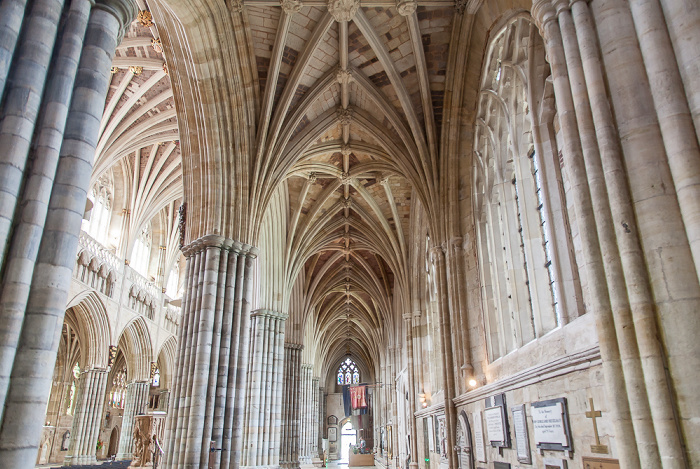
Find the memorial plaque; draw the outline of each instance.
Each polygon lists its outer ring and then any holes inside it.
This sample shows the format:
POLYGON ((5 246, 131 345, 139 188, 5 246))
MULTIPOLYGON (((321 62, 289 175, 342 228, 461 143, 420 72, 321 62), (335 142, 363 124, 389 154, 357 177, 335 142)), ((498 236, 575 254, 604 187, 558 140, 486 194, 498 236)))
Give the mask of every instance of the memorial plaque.
POLYGON ((486 424, 486 429, 487 439, 492 447, 507 448, 511 447, 510 435, 506 411, 506 401, 505 394, 499 394, 485 399, 485 404, 486 408, 484 413, 486 424))
POLYGON ((520 405, 512 408, 514 432, 515 432, 516 448, 518 461, 525 464, 532 464, 526 416, 525 405, 520 405))
POLYGON ((481 412, 477 411, 473 413, 474 427, 474 434, 475 452, 477 461, 482 462, 486 462, 485 447, 484 445, 483 430, 481 412))
POLYGON ((494 462, 494 469, 511 469, 511 465, 510 463, 500 462, 494 462))
POLYGON ((486 422, 487 434, 489 441, 494 442, 501 442, 505 440, 505 431, 503 421, 503 411, 501 407, 486 408, 484 412, 486 422))
POLYGON ((619 461, 615 459, 604 458, 590 457, 582 457, 583 469, 619 469, 620 467, 619 461))
POLYGON ((563 459, 547 458, 543 458, 544 469, 567 469, 567 461, 563 459))
POLYGON ((550 400, 532 403, 531 408, 533 423, 535 445, 540 449, 566 451, 573 451, 573 444, 570 431, 568 419, 568 415, 565 398, 559 398, 550 400))

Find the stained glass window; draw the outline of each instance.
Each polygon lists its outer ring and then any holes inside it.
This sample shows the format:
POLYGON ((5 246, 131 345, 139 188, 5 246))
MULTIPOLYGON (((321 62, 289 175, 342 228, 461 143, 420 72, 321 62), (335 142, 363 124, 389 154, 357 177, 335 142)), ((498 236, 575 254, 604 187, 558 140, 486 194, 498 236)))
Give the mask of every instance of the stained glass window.
POLYGON ((341 364, 338 370, 337 375, 337 384, 340 385, 359 384, 360 378, 359 370, 353 360, 347 357, 341 364))

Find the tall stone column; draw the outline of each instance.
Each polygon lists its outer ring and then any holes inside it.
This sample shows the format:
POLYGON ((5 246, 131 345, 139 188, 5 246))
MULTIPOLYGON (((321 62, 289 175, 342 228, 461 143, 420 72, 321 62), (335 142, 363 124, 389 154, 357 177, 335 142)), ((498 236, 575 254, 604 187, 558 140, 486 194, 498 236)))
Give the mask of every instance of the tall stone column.
POLYGON ((36 458, 46 404, 50 390, 53 371, 52 365, 55 361, 71 277, 99 129, 109 82, 112 57, 125 29, 136 15, 136 4, 130 0, 100 0, 93 6, 81 51, 74 41, 79 37, 80 9, 64 26, 67 32, 55 61, 55 70, 49 72, 52 81, 42 99, 46 100, 45 116, 57 111, 56 129, 51 130, 43 126, 39 135, 46 130, 55 140, 39 141, 34 165, 41 168, 44 163, 40 149, 48 142, 60 143, 60 155, 54 178, 49 173, 37 186, 24 183, 22 197, 29 205, 38 200, 37 207, 27 205, 25 224, 34 235, 30 238, 16 229, 11 242, 13 255, 27 255, 16 262, 29 266, 20 279, 8 274, 7 256, 3 254, 5 277, 14 281, 4 283, 1 300, 4 304, 0 314, 0 406, 4 411, 0 428, 0 467, 31 468, 36 458), (73 90, 63 138, 57 137, 63 126, 60 110, 65 98, 53 93, 69 94, 73 90), (75 82, 57 73, 70 74, 69 61, 80 57, 75 82), (47 210, 45 205, 47 193, 51 194, 47 210), (58 105, 54 108, 48 105, 53 100, 58 105), (60 90, 54 88, 58 84, 66 85, 60 90))
POLYGON ((413 336, 412 313, 403 313, 404 325, 406 333, 407 355, 408 362, 407 367, 409 386, 409 412, 411 437, 410 442, 411 462, 408 466, 413 469, 418 467, 417 431, 417 427, 415 415, 416 409, 416 399, 417 395, 414 365, 417 361, 414 355, 413 336))
POLYGON ((299 464, 300 400, 301 356, 302 355, 303 345, 287 343, 284 345, 285 351, 285 371, 283 409, 282 438, 280 450, 280 466, 284 469, 297 469, 301 466, 299 464))
POLYGON ((133 429, 136 415, 145 415, 148 401, 149 387, 149 382, 135 381, 127 384, 126 391, 125 404, 122 421, 117 457, 118 460, 127 460, 132 459, 133 453, 133 429))
POLYGON ((281 415, 282 381, 284 364, 283 359, 287 314, 262 309, 254 311, 251 315, 251 349, 247 396, 245 441, 241 465, 274 467, 278 466, 280 454, 279 448, 281 415))
MULTIPOLYGON (((453 402, 455 394, 454 360, 452 350, 452 328, 450 319, 446 260, 445 251, 442 246, 435 246, 430 249, 431 260, 435 264, 436 282, 438 293, 438 304, 441 336, 441 352, 443 356, 443 369, 445 401, 447 448, 454 448, 456 444, 456 409, 453 402)), ((449 469, 457 469, 455 454, 447 454, 449 469)))
POLYGON ((693 223, 686 224, 687 216, 695 210, 688 204, 687 195, 698 189, 688 185, 696 176, 697 161, 692 158, 693 151, 688 142, 669 142, 669 134, 688 135, 688 123, 677 90, 677 64, 669 63, 670 56, 664 57, 662 63, 650 63, 661 54, 670 54, 664 28, 659 29, 659 12, 655 1, 646 3, 611 0, 603 7, 595 2, 589 5, 595 24, 605 76, 605 85, 619 137, 624 171, 629 183, 630 198, 636 223, 628 229, 640 238, 641 254, 636 260, 621 248, 624 258, 638 263, 638 271, 645 274, 637 278, 631 275, 630 291, 643 299, 647 274, 651 305, 635 317, 635 326, 645 331, 638 334, 640 347, 653 347, 642 352, 644 369, 652 382, 667 373, 672 386, 673 404, 669 405, 667 399, 656 400, 657 394, 665 385, 662 380, 647 388, 656 395, 649 395, 655 424, 673 429, 672 415, 676 412, 680 433, 686 437, 686 463, 671 455, 678 446, 671 441, 672 432, 656 429, 659 447, 664 450, 663 463, 671 467, 694 466, 700 464, 700 452, 694 443, 700 420, 700 411, 693 403, 697 385, 693 375, 700 365, 700 354, 696 345, 700 329, 697 313, 700 303, 700 286, 692 252, 694 238, 693 223), (688 164, 678 179, 677 163, 688 164), (659 334, 649 333, 655 330, 657 323, 659 334), (662 355, 651 350, 661 348, 662 355), (665 90, 655 89, 662 83, 665 90), (663 358, 655 364, 655 358, 663 358))
POLYGON ((312 404, 311 427, 311 444, 310 457, 312 460, 317 457, 319 449, 319 426, 323 419, 320 413, 320 404, 319 397, 321 393, 319 386, 320 377, 312 377, 312 383, 313 397, 312 404))
POLYGON ((69 449, 65 459, 65 465, 96 464, 96 446, 99 434, 99 429, 103 414, 108 376, 107 370, 92 368, 81 373, 78 388, 78 393, 76 399, 76 407, 72 425, 69 449))
POLYGON ((575 209, 580 229, 585 270, 588 280, 590 297, 589 302, 595 317, 605 377, 606 391, 610 400, 618 446, 623 467, 634 468, 640 467, 626 385, 622 368, 622 358, 618 347, 614 321, 606 281, 606 275, 598 236, 594 210, 589 189, 573 99, 560 30, 557 22, 556 12, 551 4, 545 0, 534 3, 533 15, 537 20, 544 34, 547 56, 551 66, 557 109, 564 143, 563 148, 566 167, 571 181, 575 209))
POLYGON ((257 248, 216 235, 206 235, 182 249, 187 259, 186 286, 183 302, 183 316, 179 334, 176 370, 167 421, 165 468, 208 467, 211 441, 219 451, 214 452, 214 468, 237 467, 241 459, 243 422, 249 353, 250 305, 252 294, 252 270, 257 248))

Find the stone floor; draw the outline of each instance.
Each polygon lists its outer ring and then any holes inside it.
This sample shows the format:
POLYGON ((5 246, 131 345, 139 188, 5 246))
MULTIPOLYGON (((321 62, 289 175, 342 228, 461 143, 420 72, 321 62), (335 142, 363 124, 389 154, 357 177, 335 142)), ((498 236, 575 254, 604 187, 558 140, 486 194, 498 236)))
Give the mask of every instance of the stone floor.
POLYGON ((124 461, 100 461, 95 465, 80 465, 64 466, 56 464, 40 465, 35 467, 38 469, 90 469, 94 468, 107 469, 127 469, 131 461, 129 459, 124 461))

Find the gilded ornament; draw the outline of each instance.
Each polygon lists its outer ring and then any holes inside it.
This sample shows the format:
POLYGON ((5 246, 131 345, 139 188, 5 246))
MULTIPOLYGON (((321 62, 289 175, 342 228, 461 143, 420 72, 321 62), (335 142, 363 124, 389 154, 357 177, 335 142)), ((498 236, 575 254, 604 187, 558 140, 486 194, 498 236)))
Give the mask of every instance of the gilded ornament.
POLYGON ((112 74, 116 74, 119 70, 119 68, 114 66, 112 66, 110 71, 112 74))
POLYGON ((158 38, 154 38, 151 40, 151 44, 153 48, 156 52, 161 53, 163 52, 162 43, 160 39, 158 38))
POLYGON ((147 10, 140 10, 137 16, 137 19, 142 26, 150 28, 154 25, 151 12, 147 10))
POLYGON ((136 76, 140 75, 143 71, 143 67, 141 66, 130 66, 128 70, 136 76))

